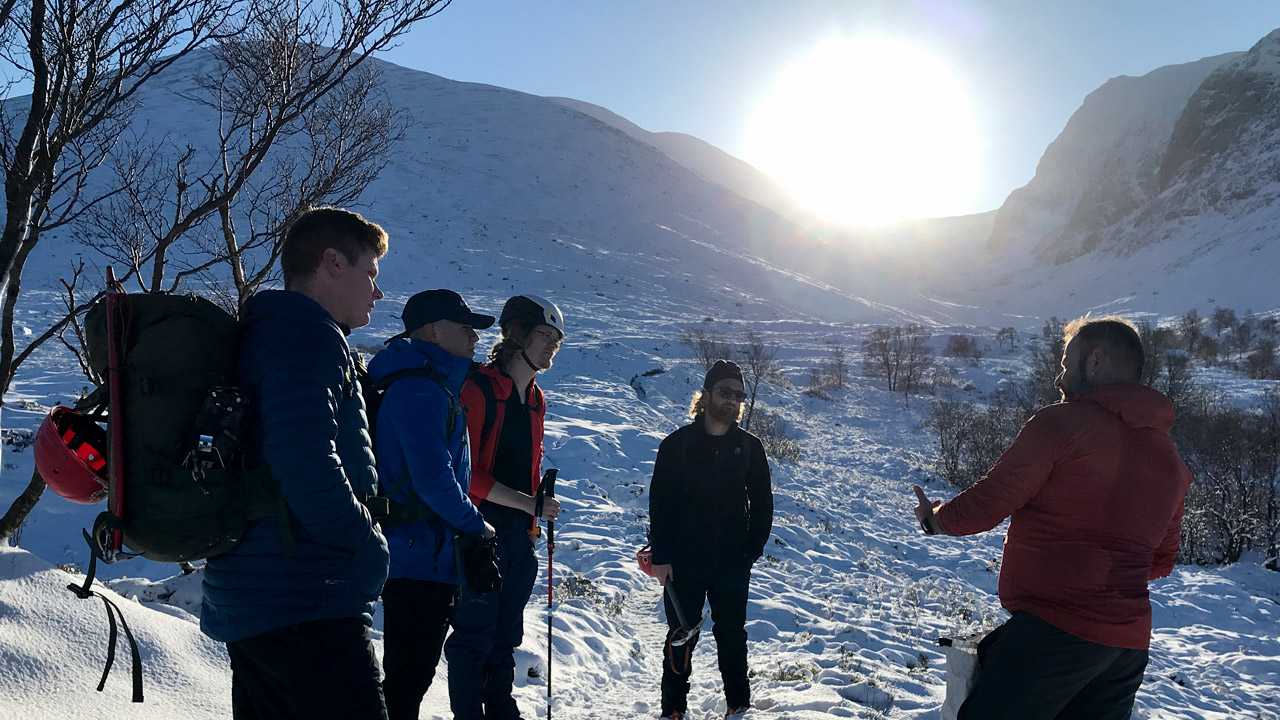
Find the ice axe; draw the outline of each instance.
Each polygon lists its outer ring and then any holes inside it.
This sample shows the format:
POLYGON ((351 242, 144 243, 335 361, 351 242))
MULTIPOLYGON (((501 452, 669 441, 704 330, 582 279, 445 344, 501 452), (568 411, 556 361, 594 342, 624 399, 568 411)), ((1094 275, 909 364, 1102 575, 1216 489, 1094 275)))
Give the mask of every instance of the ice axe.
POLYGON ((664 589, 673 606, 680 626, 670 643, 672 647, 680 647, 696 639, 708 616, 704 614, 694 626, 690 627, 677 597, 674 587, 674 582, 672 578, 668 578, 665 584, 664 589))

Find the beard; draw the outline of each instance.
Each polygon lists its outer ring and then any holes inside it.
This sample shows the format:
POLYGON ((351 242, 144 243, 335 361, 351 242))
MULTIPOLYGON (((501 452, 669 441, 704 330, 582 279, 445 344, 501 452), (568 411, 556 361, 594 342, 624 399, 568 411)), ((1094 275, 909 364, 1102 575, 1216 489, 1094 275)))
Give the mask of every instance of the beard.
POLYGON ((736 422, 740 413, 740 404, 728 404, 714 403, 708 406, 708 415, 714 420, 719 423, 731 423, 736 422))

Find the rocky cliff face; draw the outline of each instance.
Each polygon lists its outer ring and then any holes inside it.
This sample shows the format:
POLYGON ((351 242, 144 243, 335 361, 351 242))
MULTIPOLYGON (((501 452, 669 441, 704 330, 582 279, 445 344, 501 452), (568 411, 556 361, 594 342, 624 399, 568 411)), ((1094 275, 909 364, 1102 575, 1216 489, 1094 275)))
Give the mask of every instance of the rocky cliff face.
POLYGON ((1111 80, 1089 95, 1042 157, 1032 182, 1012 193, 997 215, 987 249, 998 252, 1027 253, 1039 264, 1067 262, 1096 248, 1109 228, 1143 206, 1160 191, 1162 163, 1167 146, 1188 101, 1207 76, 1240 54, 1227 54, 1181 65, 1161 68, 1139 78, 1123 76, 1111 80))
POLYGON ((1280 30, 1271 33, 1246 54, 1227 63, 1210 75, 1194 93, 1177 123, 1162 158, 1159 173, 1161 195, 1135 218, 1135 228, 1151 228, 1182 217, 1214 213, 1237 220, 1274 206, 1280 196, 1280 30))
POLYGON ((1206 312, 1219 305, 1262 311, 1280 307, 1280 286, 1274 281, 1274 269, 1280 266, 1280 32, 1265 36, 1251 50, 1158 69, 1140 78, 1118 77, 1092 92, 1044 154, 1032 182, 1012 193, 997 213, 983 249, 959 257, 935 283, 940 293, 973 307, 1039 315, 1093 312, 1150 312, 1168 317, 1194 307, 1206 312))

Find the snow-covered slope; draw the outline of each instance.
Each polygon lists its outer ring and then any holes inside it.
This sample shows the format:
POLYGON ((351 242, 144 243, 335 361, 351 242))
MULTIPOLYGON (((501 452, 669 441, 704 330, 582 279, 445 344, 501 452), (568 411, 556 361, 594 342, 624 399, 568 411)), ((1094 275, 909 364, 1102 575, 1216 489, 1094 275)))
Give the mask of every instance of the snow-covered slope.
POLYGON ((804 226, 815 223, 815 218, 796 203, 789 193, 770 177, 744 161, 694 136, 673 132, 650 132, 611 111, 597 105, 568 98, 553 98, 566 106, 593 117, 657 148, 677 162, 701 176, 724 187, 746 199, 750 200, 804 226))
MULTIPOLYGON (((392 237, 390 262, 385 263, 390 286, 455 285, 481 294, 482 305, 497 302, 513 287, 537 286, 548 292, 573 287, 589 298, 620 298, 623 290, 681 300, 662 309, 674 315, 725 317, 745 306, 758 306, 777 318, 800 313, 830 320, 895 321, 915 314, 911 308, 896 308, 891 285, 873 301, 865 288, 877 289, 874 267, 849 269, 831 260, 842 257, 843 249, 682 166, 657 148, 558 101, 490 86, 458 82, 379 62, 387 95, 416 120, 391 153, 391 161, 367 192, 361 210, 388 229, 392 237), (424 262, 424 275, 397 277, 401 257, 424 262), (867 282, 836 285, 831 280, 865 276, 867 282)), ((210 56, 198 53, 177 64, 142 93, 135 127, 172 160, 192 144, 198 151, 192 167, 215 162, 216 113, 190 99, 195 78, 209 71, 210 56)), ((47 285, 66 273, 68 255, 84 248, 62 241, 64 234, 51 233, 30 269, 32 284, 47 285)))

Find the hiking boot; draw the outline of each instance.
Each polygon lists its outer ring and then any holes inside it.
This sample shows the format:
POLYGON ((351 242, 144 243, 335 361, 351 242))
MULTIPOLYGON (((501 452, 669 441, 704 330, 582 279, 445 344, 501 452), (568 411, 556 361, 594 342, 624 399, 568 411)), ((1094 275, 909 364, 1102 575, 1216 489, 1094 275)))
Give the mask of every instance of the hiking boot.
POLYGON ((729 709, 725 716, 726 720, 742 720, 749 709, 749 706, 740 706, 729 709))
POLYGON ((659 720, 682 720, 685 716, 685 711, 673 711, 669 713, 662 715, 659 720))

